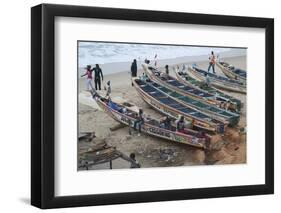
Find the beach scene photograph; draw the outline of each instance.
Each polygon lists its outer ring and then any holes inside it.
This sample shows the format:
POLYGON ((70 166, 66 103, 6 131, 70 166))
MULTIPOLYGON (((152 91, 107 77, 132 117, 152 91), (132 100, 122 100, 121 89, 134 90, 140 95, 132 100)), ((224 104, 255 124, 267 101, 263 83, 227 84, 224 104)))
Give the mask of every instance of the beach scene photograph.
POLYGON ((78 104, 77 117, 78 121, 77 144, 77 171, 96 170, 155 168, 160 167, 198 166, 228 166, 234 164, 247 164, 247 47, 229 47, 207 46, 133 43, 90 41, 77 41, 77 79, 78 89, 77 94, 78 104))

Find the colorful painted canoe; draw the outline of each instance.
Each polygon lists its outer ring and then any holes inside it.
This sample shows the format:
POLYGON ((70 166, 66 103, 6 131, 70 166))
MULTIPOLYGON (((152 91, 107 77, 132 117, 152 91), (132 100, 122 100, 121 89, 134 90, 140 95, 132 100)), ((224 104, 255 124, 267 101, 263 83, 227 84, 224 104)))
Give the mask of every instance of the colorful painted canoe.
POLYGON ((230 96, 226 94, 222 91, 216 88, 211 85, 207 85, 207 84, 201 81, 199 81, 192 77, 187 73, 185 72, 181 72, 175 71, 176 76, 179 81, 185 85, 193 87, 197 89, 206 91, 209 93, 214 95, 216 99, 222 102, 230 102, 230 109, 235 112, 239 113, 241 109, 242 104, 240 100, 230 96))
POLYGON ((187 120, 191 121, 194 128, 216 133, 224 133, 225 129, 229 123, 224 123, 220 121, 213 118, 205 113, 201 112, 198 110, 185 105, 178 101, 170 97, 165 93, 158 90, 144 81, 137 78, 133 78, 132 81, 135 88, 146 103, 161 113, 165 114, 176 119, 181 118, 179 117, 184 116, 187 120))
POLYGON ((199 68, 196 66, 191 66, 193 67, 188 67, 188 71, 191 72, 194 77, 201 81, 206 81, 206 76, 208 76, 210 80, 210 84, 217 88, 226 90, 234 92, 246 94, 246 84, 242 82, 236 80, 221 76, 211 73, 199 68))
POLYGON ((228 63, 223 61, 220 61, 216 63, 217 65, 222 71, 226 76, 232 79, 239 80, 245 83, 246 83, 247 75, 246 71, 235 67, 232 65, 228 63))
MULTIPOLYGON (((153 136, 165 139, 173 142, 185 144, 200 148, 206 148, 206 140, 210 140, 210 136, 201 133, 190 129, 185 129, 184 133, 176 131, 176 128, 172 125, 170 129, 160 128, 160 122, 157 120, 147 116, 144 116, 148 118, 146 118, 144 123, 141 127, 142 132, 147 134, 153 136)), ((125 125, 130 126, 135 122, 137 117, 136 106, 132 104, 127 102, 121 103, 117 103, 103 97, 96 93, 92 93, 93 97, 101 109, 105 111, 108 115, 118 122, 125 125)))
POLYGON ((225 124, 229 123, 229 126, 233 126, 237 125, 240 119, 240 115, 223 109, 217 107, 213 105, 208 104, 205 102, 199 101, 191 97, 182 95, 181 94, 166 87, 158 83, 151 80, 147 81, 146 82, 146 83, 157 90, 166 94, 171 98, 193 109, 196 109, 200 111, 205 113, 211 117, 225 124))
POLYGON ((145 73, 147 74, 148 78, 161 84, 183 95, 195 98, 195 99, 203 101, 209 103, 207 104, 219 105, 220 103, 221 102, 216 100, 214 95, 202 90, 197 89, 193 87, 185 85, 177 80, 177 79, 169 75, 167 75, 155 68, 150 66, 148 66, 145 64, 143 64, 143 68, 145 73))

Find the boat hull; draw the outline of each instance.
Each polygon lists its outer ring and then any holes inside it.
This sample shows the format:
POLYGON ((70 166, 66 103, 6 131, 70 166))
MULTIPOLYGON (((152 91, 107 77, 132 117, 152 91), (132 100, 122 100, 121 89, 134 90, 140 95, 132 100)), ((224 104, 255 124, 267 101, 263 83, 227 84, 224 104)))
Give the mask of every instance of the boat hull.
POLYGON ((166 105, 162 103, 156 99, 152 97, 142 90, 133 78, 133 83, 135 88, 138 92, 139 94, 145 102, 156 110, 163 114, 167 115, 174 118, 174 119, 178 119, 182 116, 184 116, 187 120, 191 121, 193 126, 199 129, 204 130, 208 132, 223 133, 227 125, 228 124, 219 123, 215 123, 204 121, 197 119, 194 118, 189 115, 178 110, 173 108, 173 107, 166 105))
POLYGON ((236 79, 245 83, 246 83, 246 78, 243 77, 233 72, 221 64, 222 63, 217 62, 216 64, 227 77, 232 79, 236 79))
MULTIPOLYGON (((148 124, 145 121, 141 128, 143 133, 153 136, 165 139, 172 142, 184 144, 193 146, 199 148, 206 148, 205 139, 206 138, 198 138, 194 136, 190 135, 182 134, 184 133, 170 131, 165 129, 148 124)), ((104 111, 111 117, 118 122, 123 124, 129 126, 136 120, 124 114, 110 108, 97 97, 95 97, 95 99, 97 103, 103 111, 104 111)))
POLYGON ((157 89, 156 90, 165 94, 169 97, 189 108, 203 112, 208 115, 212 118, 221 122, 225 124, 226 125, 233 126, 237 125, 240 119, 240 118, 239 114, 234 113, 203 102, 202 101, 198 101, 190 97, 180 95, 180 94, 164 86, 152 81, 146 84, 148 84, 153 88, 157 89))
MULTIPOLYGON (((228 83, 220 81, 216 79, 212 78, 210 83, 215 87, 220 89, 227 90, 227 91, 239 93, 246 94, 246 87, 242 87, 238 86, 228 83)), ((205 81, 205 77, 200 73, 199 73, 194 69, 190 67, 189 66, 188 71, 191 72, 198 80, 203 81, 205 81)))
MULTIPOLYGON (((159 77, 155 76, 155 74, 150 70, 149 70, 147 66, 143 65, 144 70, 148 77, 154 81, 158 82, 160 84, 164 85, 164 86, 176 91, 177 92, 185 96, 188 96, 193 98, 199 101, 203 101, 209 104, 216 105, 220 104, 219 103, 219 101, 216 101, 213 96, 214 95, 208 94, 211 97, 209 98, 203 98, 202 96, 187 92, 182 90, 175 86, 173 86, 165 81, 161 80, 159 77)), ((200 90, 201 92, 206 93, 206 91, 200 90)), ((171 76, 168 77, 172 78, 171 76)), ((178 79, 173 79, 176 80, 178 79)))
MULTIPOLYGON (((239 113, 241 109, 241 105, 242 105, 241 101, 230 96, 226 94, 221 90, 220 90, 217 88, 210 85, 206 88, 209 93, 212 94, 216 95, 216 98, 221 101, 226 102, 230 101, 230 110, 234 111, 239 113)), ((194 83, 194 81, 196 82, 200 82, 193 78, 191 79, 194 79, 190 82, 187 80, 186 80, 184 76, 182 76, 177 72, 175 72, 176 76, 176 77, 181 83, 191 87, 193 87, 200 90, 205 90, 205 88, 203 89, 197 84, 199 83, 194 83)))

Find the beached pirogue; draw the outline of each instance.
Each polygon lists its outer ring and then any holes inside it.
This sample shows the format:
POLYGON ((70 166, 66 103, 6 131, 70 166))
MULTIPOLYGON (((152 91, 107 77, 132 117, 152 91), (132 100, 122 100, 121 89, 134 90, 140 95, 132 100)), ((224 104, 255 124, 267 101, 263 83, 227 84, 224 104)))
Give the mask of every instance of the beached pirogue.
POLYGON ((246 82, 247 75, 246 71, 235 67, 227 62, 220 61, 216 63, 217 65, 228 78, 239 80, 243 82, 246 82))
POLYGON ((208 72, 195 66, 190 66, 189 68, 188 66, 188 71, 192 73, 192 75, 196 77, 198 80, 202 81, 206 81, 206 76, 208 76, 210 80, 210 84, 220 89, 241 93, 246 93, 246 84, 240 81, 221 76, 211 73, 208 72))
POLYGON ((188 86, 194 87, 195 88, 199 90, 203 90, 215 96, 217 101, 218 100, 224 102, 229 102, 230 104, 230 110, 237 112, 240 112, 242 104, 240 100, 228 95, 220 90, 216 88, 211 85, 206 84, 205 82, 199 81, 189 75, 189 74, 185 72, 179 71, 174 70, 177 78, 180 82, 188 86))
POLYGON ((142 64, 143 68, 145 72, 150 79, 160 83, 160 84, 165 86, 171 89, 176 91, 181 94, 187 96, 192 97, 198 100, 204 101, 210 104, 219 105, 221 101, 217 100, 215 96, 205 91, 199 90, 189 86, 184 85, 175 78, 162 72, 155 68, 147 65, 148 64, 142 64), (163 76, 160 75, 163 74, 163 76))
MULTIPOLYGON (((147 134, 165 139, 170 141, 189 145, 194 146, 200 148, 206 148, 206 141, 210 139, 210 137, 206 135, 196 131, 185 128, 184 133, 176 131, 176 128, 172 125, 170 129, 167 129, 160 127, 160 123, 158 120, 154 119, 149 116, 145 116, 146 118, 143 125, 141 127, 142 132, 147 134)), ((113 102, 113 101, 100 96, 98 93, 92 93, 93 97, 97 103, 99 107, 107 113, 111 117, 118 122, 130 126, 136 121, 137 117, 137 111, 138 111, 136 106, 128 102, 120 103, 113 102)))
POLYGON ((192 122, 193 127, 203 130, 211 132, 220 133, 224 133, 225 129, 229 122, 223 122, 216 119, 198 110, 184 104, 172 98, 167 94, 155 88, 147 82, 134 77, 132 80, 135 88, 143 99, 148 104, 161 113, 165 114, 177 120, 180 116, 184 116, 188 120, 192 122))
POLYGON ((165 94, 169 97, 181 103, 186 106, 190 107, 190 108, 199 110, 199 111, 203 112, 213 118, 226 124, 229 123, 229 126, 234 126, 238 124, 240 117, 240 115, 217 107, 213 105, 209 104, 205 102, 199 101, 189 96, 185 96, 162 85, 149 79, 149 80, 146 81, 147 84, 156 89, 155 91, 159 91, 164 93, 165 94))

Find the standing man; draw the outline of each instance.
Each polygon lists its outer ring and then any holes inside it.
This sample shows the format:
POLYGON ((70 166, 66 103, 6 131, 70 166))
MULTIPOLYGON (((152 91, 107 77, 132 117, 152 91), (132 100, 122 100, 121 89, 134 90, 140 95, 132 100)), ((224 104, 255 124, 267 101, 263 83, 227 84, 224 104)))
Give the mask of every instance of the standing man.
POLYGON ((215 68, 216 58, 213 51, 211 51, 211 56, 209 58, 209 64, 208 71, 209 73, 211 66, 213 70, 213 73, 215 73, 215 68))
POLYGON ((90 87, 93 92, 94 90, 94 89, 92 85, 92 73, 94 68, 92 69, 91 70, 91 65, 86 65, 88 66, 84 69, 86 69, 86 73, 80 76, 82 77, 87 76, 86 81, 86 88, 89 92, 90 91, 90 87))
MULTIPOLYGON (((132 79, 133 77, 137 77, 137 63, 136 59, 134 59, 131 65, 131 75, 132 79)), ((132 85, 133 87, 133 83, 132 81, 132 85)))
POLYGON ((103 74, 101 68, 100 69, 99 64, 96 64, 96 67, 94 68, 93 69, 95 73, 95 89, 97 90, 101 90, 101 79, 103 82, 103 74))
POLYGON ((169 74, 169 66, 167 65, 165 65, 165 72, 168 78, 169 74))

